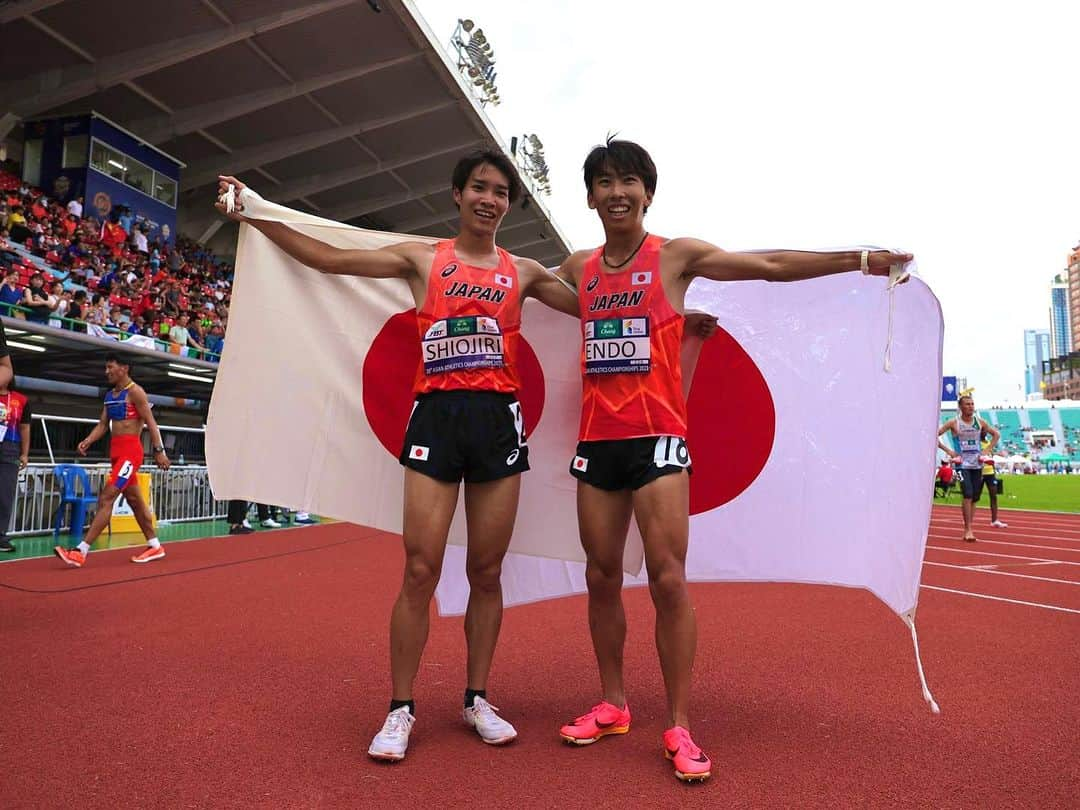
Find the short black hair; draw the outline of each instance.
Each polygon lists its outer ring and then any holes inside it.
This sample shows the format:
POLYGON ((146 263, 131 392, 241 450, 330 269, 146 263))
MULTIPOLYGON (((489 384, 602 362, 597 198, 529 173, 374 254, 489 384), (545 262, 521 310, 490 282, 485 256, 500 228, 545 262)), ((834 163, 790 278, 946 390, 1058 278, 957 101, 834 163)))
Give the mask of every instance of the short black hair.
POLYGON ((515 203, 522 193, 522 185, 512 161, 503 153, 489 149, 485 149, 472 152, 462 157, 455 165, 452 176, 452 188, 462 193, 473 169, 485 163, 491 165, 506 177, 508 186, 508 196, 510 204, 515 203))
POLYGON ((588 155, 583 166, 584 180, 587 191, 591 192, 593 180, 601 173, 608 172, 623 174, 632 174, 640 177, 647 191, 650 195, 655 193, 657 182, 657 170, 651 157, 645 149, 635 142, 617 139, 612 135, 607 138, 604 144, 595 146, 588 155))
POLYGON ((105 355, 105 363, 113 362, 119 365, 124 365, 130 367, 131 365, 129 361, 123 358, 114 352, 111 352, 105 355))

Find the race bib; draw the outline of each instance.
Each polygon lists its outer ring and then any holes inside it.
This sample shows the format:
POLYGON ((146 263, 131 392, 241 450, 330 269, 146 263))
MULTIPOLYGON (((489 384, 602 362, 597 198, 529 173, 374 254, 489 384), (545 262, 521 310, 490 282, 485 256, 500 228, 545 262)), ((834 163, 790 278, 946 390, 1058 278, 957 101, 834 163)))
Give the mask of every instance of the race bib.
POLYGON ((657 441, 654 452, 654 462, 659 469, 668 466, 674 466, 686 469, 692 464, 685 440, 677 437, 667 436, 660 436, 657 441))
POLYGON ((471 316, 440 320, 432 324, 422 340, 422 355, 425 374, 430 375, 472 368, 500 368, 504 366, 503 351, 503 337, 497 319, 484 316, 471 316))
POLYGON ((585 374, 630 373, 648 373, 650 369, 650 354, 649 319, 645 317, 589 320, 585 324, 585 374))

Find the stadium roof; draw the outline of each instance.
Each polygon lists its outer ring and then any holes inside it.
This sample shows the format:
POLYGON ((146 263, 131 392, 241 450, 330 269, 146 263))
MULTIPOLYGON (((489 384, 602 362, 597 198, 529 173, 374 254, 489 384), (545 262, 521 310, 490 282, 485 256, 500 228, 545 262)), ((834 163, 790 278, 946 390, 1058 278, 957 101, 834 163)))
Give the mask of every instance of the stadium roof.
MULTIPOLYGON (((183 162, 178 217, 181 233, 217 248, 235 244, 235 227, 211 208, 218 173, 235 174, 270 199, 326 217, 376 229, 444 237, 455 234, 457 215, 450 193, 451 168, 463 152, 485 145, 509 152, 448 55, 408 0, 97 0, 16 0, 0 4, 0 139, 20 137, 19 122, 94 111, 183 162)), ((120 349, 136 358, 139 381, 152 393, 197 399, 206 398, 206 383, 176 377, 175 356, 8 320, 12 328, 27 330, 42 352, 12 347, 17 375, 99 386, 104 354, 120 349)), ((568 242, 553 222, 531 179, 520 171, 526 193, 504 220, 498 240, 504 248, 552 266, 570 253, 568 242)), ((183 359, 199 378, 215 376, 214 365, 183 359)))
MULTIPOLYGON (((17 134, 19 121, 95 111, 187 164, 181 179, 179 226, 184 234, 206 243, 225 222, 210 207, 218 173, 235 174, 271 199, 324 216, 377 229, 448 237, 455 232, 456 214, 449 191, 451 168, 461 153, 484 144, 508 151, 437 39, 409 0, 96 0, 90 3, 55 0, 18 0, 0 4, 0 137, 17 134)), ((505 219, 499 241, 504 248, 551 265, 568 255, 569 245, 523 172, 527 193, 505 219)))

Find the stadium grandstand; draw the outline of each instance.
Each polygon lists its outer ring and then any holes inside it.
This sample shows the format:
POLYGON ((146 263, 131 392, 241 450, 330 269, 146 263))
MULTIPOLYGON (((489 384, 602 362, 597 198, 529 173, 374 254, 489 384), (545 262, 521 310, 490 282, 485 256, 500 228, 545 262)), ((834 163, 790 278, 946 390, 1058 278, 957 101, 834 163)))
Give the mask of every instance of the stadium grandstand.
MULTIPOLYGON (((1021 406, 1008 404, 980 408, 977 413, 980 419, 996 427, 1002 435, 996 451, 1000 464, 1008 460, 1003 469, 1020 472, 1053 473, 1080 473, 1080 402, 1062 401, 1031 401, 1021 406)), ((957 415, 956 403, 943 403, 940 418, 942 424, 957 415)))
MULTIPOLYGON (((93 4, 47 0, 0 3, 3 77, 0 87, 0 303, 19 389, 29 396, 33 415, 30 464, 17 500, 12 535, 47 531, 59 497, 52 466, 75 459, 75 446, 100 414, 105 355, 116 351, 133 364, 132 375, 149 393, 175 467, 153 475, 158 517, 179 520, 224 515, 210 495, 201 433, 221 354, 227 345, 237 228, 212 207, 218 174, 235 174, 278 202, 330 219, 377 230, 445 237, 455 235, 457 214, 450 192, 451 169, 463 152, 490 147, 513 156, 526 192, 503 220, 500 246, 552 266, 569 254, 569 245, 545 206, 546 177, 536 174, 537 157, 504 142, 483 111, 496 98, 492 86, 479 86, 443 44, 452 32, 432 32, 408 0, 283 0, 191 2, 111 0, 93 4), (154 20, 134 39, 119 35, 114 20, 154 20), (167 503, 184 501, 186 506, 172 515, 167 503)), ((106 460, 107 439, 90 449, 90 464, 106 460)))

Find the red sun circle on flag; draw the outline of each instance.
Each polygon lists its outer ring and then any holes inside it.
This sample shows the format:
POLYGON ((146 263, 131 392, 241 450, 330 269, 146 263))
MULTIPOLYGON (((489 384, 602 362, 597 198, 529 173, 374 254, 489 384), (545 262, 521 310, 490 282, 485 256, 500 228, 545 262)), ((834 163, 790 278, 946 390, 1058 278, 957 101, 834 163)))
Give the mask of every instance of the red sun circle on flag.
MULTIPOLYGON (((414 401, 413 384, 420 360, 420 342, 415 310, 409 310, 390 317, 376 336, 364 361, 362 376, 364 410, 372 430, 381 443, 394 458, 398 458, 402 451, 405 434, 414 401)), ((545 399, 545 383, 540 363, 529 343, 522 337, 518 344, 518 371, 522 385, 519 395, 527 437, 531 434, 541 418, 545 399)), ((423 457, 426 448, 416 447, 411 450, 413 457, 423 457)))
POLYGON ((749 487, 761 472, 771 453, 775 434, 775 407, 767 382, 752 359, 733 337, 721 328, 704 343, 694 373, 687 402, 688 418, 688 442, 693 462, 693 472, 690 478, 690 514, 698 514, 712 510, 732 500, 749 487))

